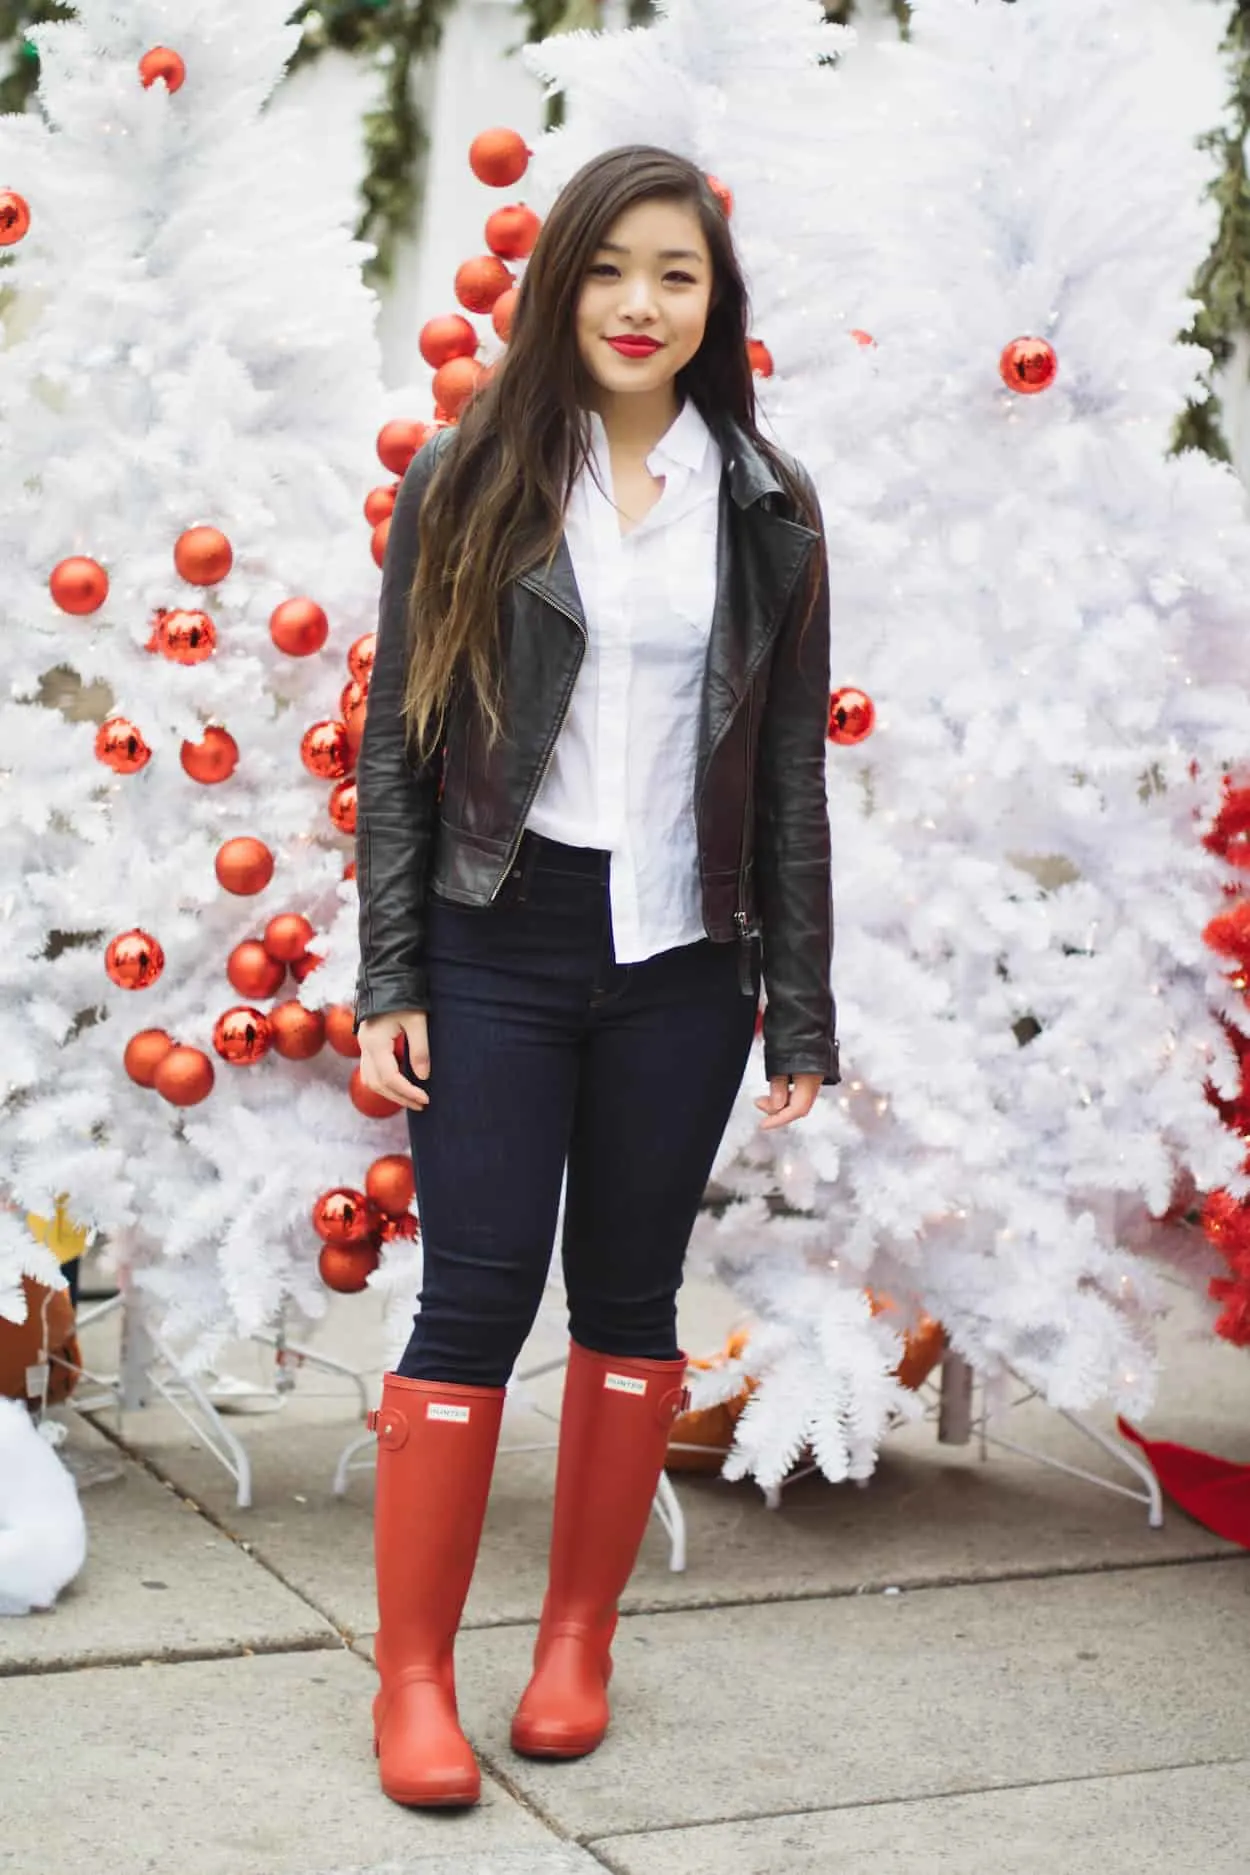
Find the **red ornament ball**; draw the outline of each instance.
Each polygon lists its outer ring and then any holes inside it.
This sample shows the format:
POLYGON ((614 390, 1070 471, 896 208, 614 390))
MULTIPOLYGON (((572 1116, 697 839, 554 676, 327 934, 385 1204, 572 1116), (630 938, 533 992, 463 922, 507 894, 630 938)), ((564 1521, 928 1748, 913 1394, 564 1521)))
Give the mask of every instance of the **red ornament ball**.
POLYGON ((363 510, 365 518, 371 527, 375 527, 381 522, 390 518, 393 512, 398 493, 399 483, 372 488, 366 498, 363 510))
POLYGON ((154 83, 163 80, 170 94, 177 92, 186 80, 186 64, 178 52, 163 46, 158 46, 148 51, 139 62, 139 72, 144 88, 150 88, 154 83))
POLYGON ((325 1009, 326 1038, 331 1048, 340 1055, 349 1058, 360 1058, 362 1050, 354 1031, 354 1010, 351 1004, 334 1004, 325 1009))
POLYGON ((165 1055, 155 1070, 152 1086, 171 1104, 185 1107, 197 1104, 207 1097, 214 1084, 215 1076, 211 1061, 201 1050, 176 1043, 165 1055))
POLYGON ((378 1210, 390 1216, 399 1216, 408 1212, 415 1195, 415 1184, 411 1158, 406 1154, 389 1154, 376 1159, 368 1169, 365 1186, 366 1194, 378 1210))
POLYGON ((344 868, 342 877, 344 881, 356 879, 356 862, 352 858, 344 868))
POLYGON ((231 952, 227 962, 226 974, 233 988, 242 996, 252 999, 266 1000, 274 995, 283 983, 286 973, 285 965, 269 953, 262 942, 256 939, 241 941, 231 952))
POLYGON ((276 607, 270 617, 269 628, 272 641, 279 650, 292 657, 302 657, 314 654, 322 648, 329 634, 329 621, 322 607, 308 597, 296 597, 283 602, 276 607))
POLYGON ((164 968, 165 959, 162 947, 152 935, 136 928, 116 936, 108 945, 105 955, 105 968, 110 979, 117 987, 130 991, 147 989, 159 978, 164 968))
POLYGON ((250 896, 262 891, 272 878, 275 864, 273 854, 263 842, 250 836, 241 836, 225 842, 218 851, 215 862, 216 877, 224 889, 238 896, 250 896))
POLYGON ((347 656, 347 664, 352 678, 358 683, 367 687, 370 681, 376 656, 377 634, 371 631, 360 636, 350 647, 347 656))
POLYGON ((863 741, 871 734, 875 726, 876 714, 872 699, 863 691, 853 687, 842 687, 831 694, 828 723, 828 738, 836 744, 846 746, 853 745, 863 741))
POLYGON ((354 758, 346 725, 338 719, 327 719, 314 724, 305 732, 300 745, 301 762, 311 774, 322 780, 335 780, 343 778, 349 773, 354 758))
POLYGON ((520 288, 514 287, 499 296, 492 309, 491 319, 494 330, 502 342, 506 343, 510 342, 520 288))
POLYGON ((340 712, 349 739, 353 746, 358 746, 363 736, 368 704, 368 690, 365 684, 353 678, 343 689, 340 698, 340 712))
POLYGON ((1216 952, 1233 960, 1243 974, 1250 969, 1250 899, 1242 899, 1210 920, 1203 932, 1204 942, 1216 952))
POLYGON ((28 202, 17 192, 7 188, 0 188, 0 248, 14 246, 26 236, 32 223, 28 202))
POLYGON ((353 778, 337 782, 331 793, 328 806, 329 816, 340 833, 355 836, 357 821, 357 784, 353 778))
POLYGON ((155 1071, 160 1062, 174 1045, 173 1040, 164 1029, 155 1028, 137 1032, 127 1044, 123 1056, 123 1065, 128 1076, 138 1085, 149 1088, 153 1087, 155 1071))
POLYGON ((518 132, 509 128, 495 127, 479 133, 471 142, 468 159, 471 169, 480 181, 492 187, 509 187, 518 182, 528 167, 530 156, 529 148, 518 132))
POLYGON ((1057 354, 1048 341, 1037 336, 1023 336, 1012 340, 1002 351, 999 362, 1000 375, 1009 389, 1020 394, 1033 395, 1046 390, 1054 382, 1058 368, 1057 354))
POLYGON ((94 613, 104 604, 109 592, 109 578, 104 568, 95 560, 85 556, 72 556, 58 563, 48 580, 51 596, 60 609, 75 616, 84 616, 94 613))
POLYGON ((121 775, 130 775, 144 768, 151 759, 151 751, 136 724, 123 717, 113 717, 102 723, 95 736, 94 751, 96 758, 115 773, 121 775))
POLYGON ((436 369, 454 357, 475 355, 478 348, 477 333, 469 321, 458 313, 433 317, 422 326, 418 341, 421 356, 432 369, 436 369))
POLYGON ((357 1293, 366 1289, 368 1276, 379 1266, 380 1258, 378 1250, 371 1245, 347 1246, 325 1243, 319 1253, 318 1270, 322 1280, 328 1288, 337 1293, 357 1293))
POLYGON ((268 922, 263 935, 263 946, 270 958, 285 963, 294 963, 303 957, 315 933, 311 922, 301 914, 285 913, 277 915, 268 922))
POLYGON ((384 567, 386 552, 391 524, 391 517, 380 521, 374 529, 371 540, 371 552, 374 562, 380 569, 384 567))
POLYGON ((213 655, 217 645, 217 630, 212 618, 199 610, 179 609, 158 611, 147 649, 156 651, 171 661, 188 667, 202 663, 213 655))
POLYGON ((378 1225, 377 1234, 383 1243, 389 1244, 399 1241, 414 1241, 420 1231, 417 1217, 410 1212, 402 1215, 384 1217, 378 1225))
POLYGON ((379 432, 376 442, 377 454, 383 465, 393 474, 401 477, 430 434, 429 426, 421 422, 397 419, 387 422, 379 432))
POLYGON ((349 1084, 349 1095, 353 1104, 365 1117, 385 1118, 401 1112, 400 1105, 368 1088, 364 1082, 359 1067, 353 1070, 349 1084))
POLYGON ((249 1005, 229 1009, 221 1015, 214 1027, 212 1039, 214 1050, 224 1060, 233 1065, 251 1065, 268 1053, 271 1045, 271 1028, 267 1016, 249 1005))
POLYGON ((290 966, 291 972, 298 984, 302 984, 325 960, 321 955, 308 951, 300 957, 292 962, 290 966))
POLYGON ((849 335, 862 347, 876 347, 877 342, 873 336, 863 329, 857 328, 852 328, 849 335))
POLYGON ((452 419, 457 419, 480 384, 485 368, 477 359, 458 358, 449 361, 435 373, 433 386, 435 395, 439 401, 449 412, 452 419))
POLYGON ((731 218, 733 212, 734 200, 732 192, 727 185, 714 176, 709 174, 706 178, 709 189, 718 202, 726 219, 731 218))
POLYGON ((175 566, 179 574, 190 583, 201 586, 215 585, 226 577, 233 565, 233 553, 229 540, 219 529, 211 526, 197 526, 184 531, 175 544, 174 553, 175 566))
POLYGON ((527 206, 519 203, 501 207, 489 216, 485 225, 485 241, 492 254, 504 260, 518 260, 527 258, 532 252, 542 225, 539 216, 527 206))
POLYGON ((768 347, 759 339, 749 339, 747 343, 748 361, 753 375, 765 378, 771 377, 774 372, 774 362, 768 347))
POLYGON ((273 1033, 273 1044, 277 1053, 287 1059, 298 1060, 310 1059, 320 1052, 325 1043, 325 1020, 321 1012, 308 1010, 296 1000, 289 1000, 274 1007, 268 1014, 273 1033))
MULTIPOLYGON (((457 270, 454 280, 454 288, 456 299, 472 313, 488 314, 500 296, 515 284, 513 275, 503 261, 492 253, 467 259, 457 270)), ((437 376, 435 382, 435 396, 446 406, 447 400, 439 389, 437 376)))
POLYGON ((366 1193, 352 1188, 334 1188, 321 1194, 312 1208, 312 1227, 323 1241, 340 1245, 362 1243, 372 1233, 376 1221, 374 1211, 366 1193))
POLYGON ((202 740, 198 743, 184 740, 180 752, 181 766, 190 778, 203 785, 214 785, 227 779, 233 774, 239 758, 238 745, 228 731, 218 726, 210 726, 205 729, 202 740))

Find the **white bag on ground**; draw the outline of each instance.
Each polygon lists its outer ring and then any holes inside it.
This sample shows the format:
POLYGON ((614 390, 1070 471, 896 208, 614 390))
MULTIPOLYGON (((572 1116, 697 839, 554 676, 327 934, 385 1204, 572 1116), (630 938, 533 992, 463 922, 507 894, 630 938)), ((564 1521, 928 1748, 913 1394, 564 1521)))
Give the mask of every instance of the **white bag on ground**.
POLYGON ((23 1403, 0 1396, 0 1616, 24 1614, 52 1606, 60 1592, 79 1572, 86 1555, 86 1530, 75 1481, 47 1441, 39 1433, 23 1403))

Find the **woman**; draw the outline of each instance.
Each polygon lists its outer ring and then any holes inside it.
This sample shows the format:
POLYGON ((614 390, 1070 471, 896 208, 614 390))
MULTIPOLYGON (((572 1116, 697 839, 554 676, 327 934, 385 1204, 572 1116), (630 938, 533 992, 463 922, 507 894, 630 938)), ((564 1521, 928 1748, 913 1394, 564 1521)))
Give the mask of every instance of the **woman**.
POLYGON ((356 1012, 365 1084, 407 1107, 425 1263, 419 1313, 398 1370, 383 1377, 375 1519, 380 1689, 373 1710, 383 1790, 408 1805, 469 1804, 479 1796, 479 1770, 457 1720, 452 1653, 486 1507, 506 1384, 543 1294, 567 1161, 563 1257, 571 1338, 560 1433, 550 1571, 531 1680, 512 1723, 517 1751, 566 1758, 593 1751, 607 1729, 611 1639, 685 1390, 674 1308, 690 1231, 748 1059, 763 974, 767 1129, 800 1119, 838 1075, 830 976, 832 920, 825 764, 829 677, 827 566, 811 482, 756 430, 744 284, 722 209, 698 169, 661 149, 629 146, 585 165, 554 204, 525 272, 508 353, 460 421, 424 446, 405 475, 390 529, 367 726, 359 759, 357 860, 361 959, 356 1012))

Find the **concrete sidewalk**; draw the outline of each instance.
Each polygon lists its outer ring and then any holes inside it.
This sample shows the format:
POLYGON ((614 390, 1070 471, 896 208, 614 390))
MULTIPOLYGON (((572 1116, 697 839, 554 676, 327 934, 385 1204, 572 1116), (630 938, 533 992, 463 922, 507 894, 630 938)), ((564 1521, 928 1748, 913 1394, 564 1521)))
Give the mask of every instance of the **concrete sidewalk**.
MULTIPOLYGON (((1142 1507, 1012 1455, 938 1446, 929 1426, 896 1433, 867 1489, 802 1482, 770 1513, 754 1486, 679 1479, 691 1540, 687 1572, 670 1573, 666 1539, 653 1522, 624 1608, 608 1741, 590 1760, 549 1766, 514 1758, 506 1742, 511 1706, 524 1681, 542 1591, 554 1452, 502 1455, 458 1658, 463 1716, 486 1772, 483 1805, 465 1814, 408 1813, 380 1797, 371 1750, 371 1472, 355 1473, 342 1499, 330 1491, 336 1455, 359 1426, 350 1388, 306 1368, 279 1413, 230 1421, 254 1458, 255 1509, 236 1510, 233 1483, 165 1405, 88 1425, 71 1413, 73 1444, 120 1458, 121 1476, 83 1491, 91 1547, 84 1572, 51 1613, 0 1623, 0 1871, 38 1875, 593 1875, 893 1875, 992 1868, 997 1875, 1238 1875, 1250 1868, 1250 1559, 1169 1509, 1163 1531, 1150 1531, 1142 1507)), ((1250 1462, 1250 1357, 1197 1335, 1198 1309, 1184 1297, 1168 1329, 1169 1376, 1147 1430, 1250 1462)), ((377 1375, 383 1363, 378 1304, 366 1296, 336 1299, 316 1345, 377 1375)), ((1010 1435, 1091 1469, 1117 1474, 1062 1421, 1032 1406, 1013 1419, 1010 1435)), ((561 1385, 556 1373, 508 1404, 504 1446, 551 1440, 561 1385)), ((695 1352, 719 1346, 734 1305, 713 1287, 691 1282, 683 1294, 683 1340, 695 1352)), ((526 1357, 539 1360, 563 1345, 555 1295, 526 1357)), ((272 1356, 248 1346, 225 1364, 268 1385, 272 1356)), ((85 1354, 98 1370, 115 1366, 115 1329, 101 1324, 85 1354)))

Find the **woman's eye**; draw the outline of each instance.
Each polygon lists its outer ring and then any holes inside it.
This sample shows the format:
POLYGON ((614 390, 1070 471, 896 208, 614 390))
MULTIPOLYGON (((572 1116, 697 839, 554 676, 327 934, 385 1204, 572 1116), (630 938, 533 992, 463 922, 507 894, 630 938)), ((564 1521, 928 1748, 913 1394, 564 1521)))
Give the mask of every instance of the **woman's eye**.
POLYGON ((610 263, 595 263, 589 270, 592 275, 603 276, 616 273, 617 269, 610 263))
POLYGON ((670 272, 664 278, 669 281, 676 281, 683 284, 694 284, 693 276, 683 272, 670 272))

